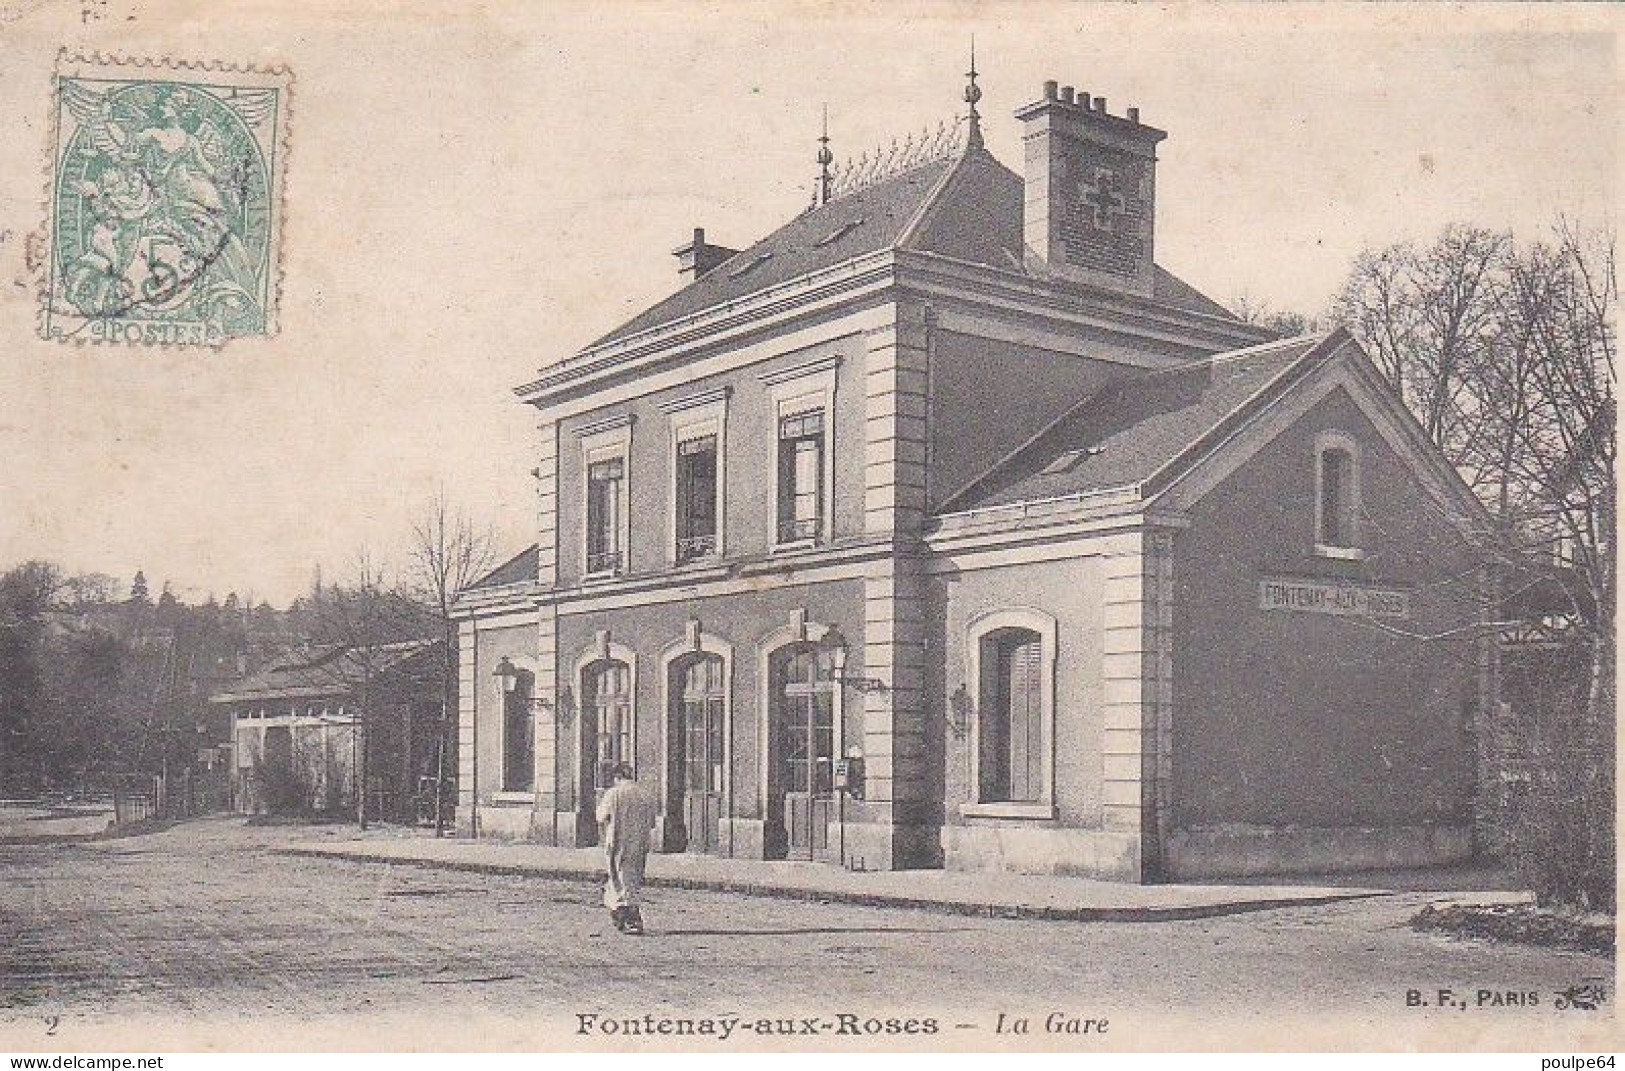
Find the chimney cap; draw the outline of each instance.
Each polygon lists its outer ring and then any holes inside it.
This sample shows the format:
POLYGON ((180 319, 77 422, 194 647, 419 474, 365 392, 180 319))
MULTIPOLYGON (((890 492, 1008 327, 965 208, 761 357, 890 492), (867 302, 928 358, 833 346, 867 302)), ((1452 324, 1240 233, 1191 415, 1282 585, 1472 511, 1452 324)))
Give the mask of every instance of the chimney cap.
POLYGON ((1068 107, 1058 81, 1051 80, 1044 82, 1044 97, 1015 110, 1015 117, 1025 122, 1052 115, 1063 123, 1088 125, 1104 131, 1110 129, 1129 139, 1132 144, 1151 145, 1166 139, 1166 131, 1144 123, 1138 107, 1130 108, 1124 116, 1110 115, 1106 97, 1092 97, 1087 90, 1075 90, 1075 105, 1068 107))

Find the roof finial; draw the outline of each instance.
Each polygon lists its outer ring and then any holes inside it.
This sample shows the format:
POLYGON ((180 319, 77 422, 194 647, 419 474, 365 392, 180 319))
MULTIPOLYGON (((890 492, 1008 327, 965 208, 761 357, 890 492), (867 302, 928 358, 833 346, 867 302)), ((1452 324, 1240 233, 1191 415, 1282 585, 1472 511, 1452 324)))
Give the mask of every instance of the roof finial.
POLYGON ((969 107, 968 121, 967 148, 983 148, 983 140, 980 127, 980 116, 976 106, 982 96, 982 92, 975 82, 978 76, 975 63, 974 35, 972 35, 970 46, 970 68, 967 73, 968 83, 963 94, 963 98, 969 107))
POLYGON ((816 158, 819 168, 814 200, 815 206, 821 206, 830 201, 833 183, 830 165, 834 158, 828 146, 830 139, 828 135, 828 107, 826 102, 823 107, 822 131, 819 140, 820 146, 816 158))

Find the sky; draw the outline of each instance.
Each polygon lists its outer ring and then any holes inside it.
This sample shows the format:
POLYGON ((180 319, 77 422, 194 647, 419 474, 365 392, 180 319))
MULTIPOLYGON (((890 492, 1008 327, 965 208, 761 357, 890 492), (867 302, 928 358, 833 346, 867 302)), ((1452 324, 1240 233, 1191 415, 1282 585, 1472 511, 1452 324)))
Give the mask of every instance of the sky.
POLYGON ((411 527, 439 488, 492 530, 505 554, 529 545, 533 420, 511 390, 678 286, 673 250, 699 225, 715 243, 743 247, 800 211, 810 196, 820 112, 827 104, 833 151, 844 158, 959 114, 969 40, 975 34, 987 147, 1019 173, 1022 162, 1017 108, 1037 98, 1047 77, 1079 87, 1168 131, 1158 163, 1157 260, 1225 304, 1243 295, 1281 310, 1320 312, 1362 248, 1425 238, 1458 221, 1538 236, 1559 211, 1593 224, 1611 221, 1618 188, 1618 19, 1610 9, 997 4, 485 4, 458 16, 403 2, 343 13, 315 3, 0 0, 0 514, 0 568, 32 556, 128 579, 137 569, 189 599, 232 592, 281 605, 308 588, 314 567, 341 581, 362 547, 383 561, 404 561, 411 527), (285 201, 281 333, 212 351, 66 346, 37 338, 38 276, 27 251, 44 229, 52 63, 60 47, 289 65, 295 76, 285 201))

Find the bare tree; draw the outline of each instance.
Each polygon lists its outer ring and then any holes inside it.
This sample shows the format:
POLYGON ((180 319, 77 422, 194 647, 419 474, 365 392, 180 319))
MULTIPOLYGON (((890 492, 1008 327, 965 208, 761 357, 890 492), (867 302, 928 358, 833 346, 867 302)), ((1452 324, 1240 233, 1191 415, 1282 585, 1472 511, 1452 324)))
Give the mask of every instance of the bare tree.
POLYGON ((1263 327, 1283 338, 1299 336, 1318 330, 1319 323, 1317 319, 1297 312, 1277 310, 1266 300, 1244 291, 1230 303, 1231 312, 1244 323, 1263 327))
POLYGON ((1539 685, 1524 727, 1535 790, 1514 835, 1541 897, 1612 907, 1615 542, 1615 267, 1612 235, 1587 233, 1560 219, 1548 240, 1520 245, 1502 233, 1452 226, 1425 250, 1402 245, 1362 255, 1332 310, 1359 337, 1427 432, 1476 492, 1494 522, 1479 551, 1503 577, 1502 622, 1542 647, 1548 674, 1566 677, 1539 685))
POLYGON ((1432 439, 1457 466, 1467 466, 1483 397, 1474 389, 1486 349, 1495 342, 1503 325, 1503 292, 1512 238, 1505 233, 1456 225, 1449 227, 1425 249, 1406 242, 1360 255, 1330 314, 1356 334, 1432 439))
POLYGON ((321 664, 322 672, 339 688, 352 696, 355 704, 354 757, 357 822, 365 830, 371 818, 368 796, 372 771, 372 736, 378 724, 375 702, 381 676, 399 659, 401 643, 421 639, 433 631, 432 617, 391 577, 389 569, 364 546, 356 552, 345 580, 328 586, 315 601, 315 642, 334 647, 333 657, 321 664))
POLYGON ((445 784, 452 718, 457 702, 457 635, 451 613, 454 597, 489 571, 494 565, 494 544, 490 529, 476 526, 467 513, 452 506, 442 488, 426 506, 421 520, 413 526, 410 575, 420 599, 429 606, 438 620, 444 645, 442 652, 442 702, 436 753, 436 796, 434 804, 436 836, 444 833, 445 784))

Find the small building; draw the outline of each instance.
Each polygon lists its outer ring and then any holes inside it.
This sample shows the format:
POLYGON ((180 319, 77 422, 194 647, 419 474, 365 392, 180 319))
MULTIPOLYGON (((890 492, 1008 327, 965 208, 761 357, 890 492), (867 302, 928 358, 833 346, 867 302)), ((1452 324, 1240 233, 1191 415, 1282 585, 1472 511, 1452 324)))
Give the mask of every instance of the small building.
POLYGON ((677 252, 682 288, 516 390, 536 414, 537 543, 460 596, 460 824, 465 831, 573 846, 595 842, 594 803, 611 763, 629 761, 662 802, 661 847, 742 858, 819 860, 860 870, 940 867, 1078 874, 1126 881, 1432 863, 1470 853, 1481 718, 1495 692, 1479 505, 1347 332, 1281 340, 1241 320, 1154 261, 1155 175, 1163 131, 1053 81, 1019 113, 1026 153, 1018 174, 984 148, 973 74, 969 114, 948 130, 842 172, 821 147, 812 206, 743 251, 712 244, 700 229, 677 252))
MULTIPOLYGON (((356 769, 365 767, 369 789, 368 814, 375 818, 403 821, 414 820, 424 779, 434 779, 442 763, 441 749, 455 747, 442 719, 442 641, 420 640, 365 647, 327 646, 286 656, 211 698, 210 703, 229 717, 232 756, 231 797, 233 810, 251 814, 353 814, 356 810, 356 769)), ((455 754, 445 755, 445 770, 455 771, 455 754)))

